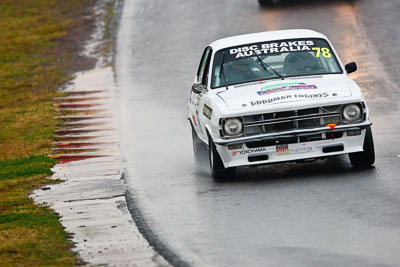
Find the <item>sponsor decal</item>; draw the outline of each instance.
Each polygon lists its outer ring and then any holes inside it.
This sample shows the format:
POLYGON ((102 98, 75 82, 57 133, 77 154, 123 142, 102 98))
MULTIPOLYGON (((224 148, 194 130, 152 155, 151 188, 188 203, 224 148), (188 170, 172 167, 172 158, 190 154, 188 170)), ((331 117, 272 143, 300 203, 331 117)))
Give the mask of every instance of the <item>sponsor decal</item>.
POLYGON ((208 105, 204 104, 203 111, 203 115, 209 119, 209 120, 211 119, 212 111, 212 110, 208 105))
POLYGON ((263 147, 259 148, 249 149, 244 150, 234 151, 230 152, 232 153, 232 156, 236 156, 237 154, 242 155, 250 154, 260 152, 267 152, 267 149, 263 147))
POLYGON ((279 155, 286 155, 290 153, 289 150, 288 144, 283 144, 281 145, 277 145, 276 148, 276 154, 279 155))
POLYGON ((315 85, 308 85, 304 83, 282 83, 284 84, 271 85, 262 87, 261 90, 261 91, 256 92, 260 95, 267 95, 271 93, 281 92, 283 91, 300 90, 313 89, 317 89, 317 86, 315 85))
POLYGON ((195 117, 192 113, 192 119, 195 126, 197 126, 197 122, 195 117))
POLYGON ((198 107, 201 99, 202 94, 200 94, 196 95, 196 97, 195 106, 198 107))
POLYGON ((309 99, 324 98, 329 97, 329 94, 327 93, 316 93, 312 94, 294 94, 282 96, 266 99, 254 101, 250 101, 251 106, 263 105, 272 103, 283 100, 292 99, 309 99))
POLYGON ((203 134, 203 132, 200 119, 199 118, 199 110, 196 110, 196 113, 197 123, 199 127, 198 128, 200 133, 203 134))
MULTIPOLYGON (((314 44, 314 40, 302 40, 300 41, 291 41, 271 42, 255 44, 248 46, 244 46, 230 49, 229 53, 237 58, 249 57, 251 56, 265 54, 270 54, 286 52, 311 51, 316 49, 313 48, 314 44)), ((318 56, 323 53, 323 56, 327 55, 327 51, 325 49, 321 54, 321 49, 315 52, 319 52, 318 56)))
POLYGON ((274 146, 268 147, 264 147, 249 149, 231 151, 233 157, 237 155, 244 155, 262 152, 274 152, 274 150, 277 155, 285 155, 303 153, 313 152, 315 149, 315 144, 311 143, 307 144, 302 143, 304 144, 282 144, 274 146))

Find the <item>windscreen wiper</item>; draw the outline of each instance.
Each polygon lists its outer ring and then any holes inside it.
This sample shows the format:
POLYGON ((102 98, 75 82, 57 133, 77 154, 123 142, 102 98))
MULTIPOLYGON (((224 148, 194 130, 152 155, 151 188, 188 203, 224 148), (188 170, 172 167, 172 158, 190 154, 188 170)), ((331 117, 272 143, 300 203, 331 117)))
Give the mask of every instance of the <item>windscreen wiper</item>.
POLYGON ((225 57, 225 52, 223 52, 221 63, 220 65, 219 78, 221 78, 221 73, 223 77, 223 79, 227 90, 228 88, 228 87, 225 75, 223 66, 225 57))
POLYGON ((267 67, 268 68, 270 68, 277 76, 283 80, 284 80, 284 77, 275 70, 270 66, 266 63, 263 62, 257 53, 255 53, 255 55, 262 66, 267 73, 268 73, 267 67))

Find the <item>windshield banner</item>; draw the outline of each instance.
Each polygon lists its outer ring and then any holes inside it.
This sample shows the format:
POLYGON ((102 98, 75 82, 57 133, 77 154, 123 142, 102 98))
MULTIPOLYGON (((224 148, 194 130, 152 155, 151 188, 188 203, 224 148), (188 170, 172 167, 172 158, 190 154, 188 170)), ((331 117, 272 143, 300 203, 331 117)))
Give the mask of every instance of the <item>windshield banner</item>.
MULTIPOLYGON (((316 42, 313 40, 287 40, 283 41, 279 41, 267 42, 263 43, 251 44, 243 46, 231 48, 229 49, 229 53, 230 57, 239 58, 250 57, 255 55, 272 54, 277 53, 292 52, 311 51, 316 46, 316 42)), ((316 40, 321 41, 325 43, 323 40, 316 40)))
POLYGON ((236 58, 240 58, 254 56, 255 54, 259 55, 264 54, 269 54, 286 52, 307 51, 311 51, 314 44, 314 40, 303 40, 301 41, 288 41, 274 42, 255 44, 248 46, 243 46, 235 48, 231 48, 229 51, 230 55, 234 55, 236 58))

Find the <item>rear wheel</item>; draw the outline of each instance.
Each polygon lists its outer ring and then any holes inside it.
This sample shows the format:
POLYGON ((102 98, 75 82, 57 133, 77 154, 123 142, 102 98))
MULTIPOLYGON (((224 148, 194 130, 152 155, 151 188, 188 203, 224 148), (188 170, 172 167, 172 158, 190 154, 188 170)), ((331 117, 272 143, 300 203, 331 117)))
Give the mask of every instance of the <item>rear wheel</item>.
POLYGON ((224 166, 221 158, 211 137, 209 135, 209 157, 210 169, 212 177, 217 181, 223 181, 234 178, 236 171, 235 167, 225 168, 224 166))
POLYGON ((360 152, 352 153, 349 154, 350 161, 353 167, 360 168, 366 168, 374 164, 375 160, 374 144, 373 139, 371 128, 367 128, 363 146, 364 151, 360 152))

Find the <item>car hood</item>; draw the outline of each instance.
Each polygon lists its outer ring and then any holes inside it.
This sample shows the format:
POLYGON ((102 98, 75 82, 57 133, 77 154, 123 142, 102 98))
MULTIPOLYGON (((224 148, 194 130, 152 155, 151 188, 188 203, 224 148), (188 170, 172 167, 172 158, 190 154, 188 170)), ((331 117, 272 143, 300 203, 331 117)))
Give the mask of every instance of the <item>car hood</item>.
POLYGON ((283 104, 296 101, 300 101, 321 100, 334 97, 350 97, 352 94, 346 77, 341 75, 328 75, 326 76, 317 76, 305 78, 290 79, 259 82, 255 83, 232 86, 227 90, 225 89, 216 93, 225 103, 230 110, 234 110, 273 104, 283 104))

